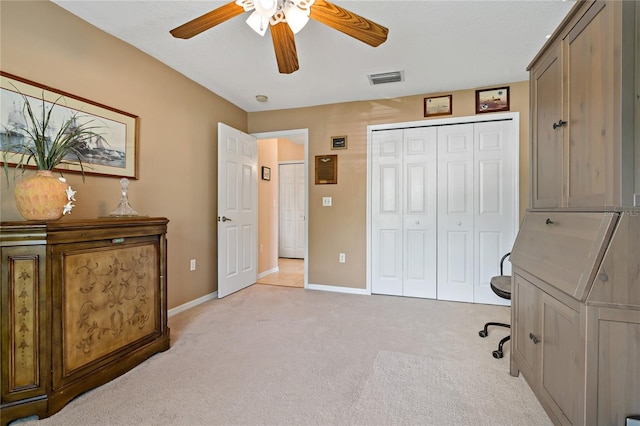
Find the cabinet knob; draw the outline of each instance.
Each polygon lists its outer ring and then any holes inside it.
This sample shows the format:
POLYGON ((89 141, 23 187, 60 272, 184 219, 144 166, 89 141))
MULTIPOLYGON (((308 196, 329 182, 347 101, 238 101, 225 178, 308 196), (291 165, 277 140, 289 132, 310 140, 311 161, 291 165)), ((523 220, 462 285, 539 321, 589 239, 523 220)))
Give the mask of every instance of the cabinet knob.
POLYGON ((531 334, 530 332, 529 337, 533 342, 534 344, 538 344, 540 341, 540 339, 532 333, 531 334))
POLYGON ((560 119, 557 123, 553 123, 553 129, 556 129, 565 125, 567 122, 560 119))
POLYGON ((607 274, 603 272, 602 272, 598 274, 598 279, 603 282, 605 282, 609 279, 607 274))

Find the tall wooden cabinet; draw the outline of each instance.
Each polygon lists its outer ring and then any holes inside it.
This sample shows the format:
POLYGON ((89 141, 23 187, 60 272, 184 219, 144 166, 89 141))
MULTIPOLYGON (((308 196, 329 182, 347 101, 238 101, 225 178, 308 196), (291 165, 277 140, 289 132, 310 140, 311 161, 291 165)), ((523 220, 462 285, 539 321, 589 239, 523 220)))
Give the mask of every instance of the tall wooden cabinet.
POLYGON ((166 236, 167 218, 119 218, 76 221, 39 222, 1 222, 0 227, 1 283, 0 304, 1 370, 0 401, 1 425, 14 419, 35 414, 41 418, 50 416, 79 394, 107 382, 129 370, 153 354, 169 348, 169 330, 167 326, 166 285, 166 236))
POLYGON ((512 273, 511 375, 522 373, 554 424, 625 425, 625 417, 640 414, 640 1, 579 0, 530 65, 531 115, 531 205, 522 223, 511 254, 512 273))
POLYGON ((532 208, 569 207, 634 206, 634 194, 640 194, 640 179, 637 175, 640 145, 635 109, 639 107, 636 64, 638 54, 637 15, 638 1, 579 1, 529 67, 530 74, 532 134, 532 208))

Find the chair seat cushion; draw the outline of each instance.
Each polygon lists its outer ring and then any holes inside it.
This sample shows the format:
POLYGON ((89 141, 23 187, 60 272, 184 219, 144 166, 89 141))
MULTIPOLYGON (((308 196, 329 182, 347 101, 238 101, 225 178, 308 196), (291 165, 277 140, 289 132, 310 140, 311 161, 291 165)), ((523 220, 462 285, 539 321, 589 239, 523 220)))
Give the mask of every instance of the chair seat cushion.
POLYGON ((502 276, 496 276, 491 278, 490 284, 492 289, 499 297, 510 300, 511 298, 511 276, 500 275, 502 276))

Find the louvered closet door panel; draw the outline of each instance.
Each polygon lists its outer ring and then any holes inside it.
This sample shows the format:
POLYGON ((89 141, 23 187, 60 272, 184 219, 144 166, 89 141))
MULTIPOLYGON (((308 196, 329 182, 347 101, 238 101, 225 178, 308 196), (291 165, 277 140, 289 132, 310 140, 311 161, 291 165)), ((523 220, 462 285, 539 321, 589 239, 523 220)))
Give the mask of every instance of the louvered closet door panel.
POLYGON ((371 201, 372 217, 372 273, 371 284, 372 293, 392 295, 403 295, 403 264, 402 260, 403 252, 403 202, 402 185, 403 175, 402 171, 403 163, 403 130, 388 130, 372 132, 372 197, 371 201))
MULTIPOLYGON (((515 152, 513 123, 509 121, 474 123, 474 164, 475 172, 474 195, 474 283, 474 303, 509 304, 508 300, 499 297, 490 289, 490 280, 492 276, 499 275, 499 260, 505 253, 510 252, 515 238, 516 205, 514 185, 517 180, 514 159, 515 152)), ((510 262, 505 261, 505 274, 511 274, 510 262)))
POLYGON ((413 297, 436 298, 436 243, 437 225, 436 221, 437 213, 436 181, 437 175, 437 127, 404 129, 404 201, 403 228, 404 235, 403 266, 404 275, 403 286, 403 295, 413 297))
POLYGON ((437 291, 438 299, 469 302, 473 302, 474 282, 473 272, 474 256, 474 149, 473 124, 450 125, 438 127, 438 266, 437 291))

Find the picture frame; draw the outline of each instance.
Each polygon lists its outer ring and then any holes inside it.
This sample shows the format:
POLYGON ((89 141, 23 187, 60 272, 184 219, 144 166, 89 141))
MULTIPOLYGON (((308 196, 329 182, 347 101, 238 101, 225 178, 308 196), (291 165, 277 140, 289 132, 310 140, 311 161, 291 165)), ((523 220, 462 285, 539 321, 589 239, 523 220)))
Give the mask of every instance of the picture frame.
POLYGON ((324 155, 322 156, 315 156, 315 184, 337 184, 338 160, 338 155, 324 155))
POLYGON ((452 115, 452 94, 440 96, 430 97, 424 98, 424 117, 430 117, 448 115, 452 115))
POLYGON ((331 139, 331 148, 332 150, 343 149, 347 149, 347 136, 332 136, 331 139))
MULTIPOLYGON (((25 103, 22 95, 27 96, 36 116, 41 110, 42 101, 45 100, 45 108, 49 108, 55 103, 51 118, 52 123, 63 122, 76 114, 79 120, 90 122, 92 127, 97 127, 100 138, 87 147, 82 163, 85 174, 112 177, 138 179, 138 155, 139 151, 138 136, 138 116, 56 89, 4 72, 0 71, 0 141, 0 157, 4 156, 5 138, 20 137, 18 125, 13 122, 16 115, 20 116, 25 103)), ((60 164, 54 170, 61 172, 83 173, 79 163, 73 163, 73 159, 69 159, 70 164, 60 164)), ((18 164, 17 154, 6 151, 7 165, 18 164)), ((27 168, 35 168, 31 164, 27 168)))
POLYGON ((510 111, 510 105, 509 86, 506 87, 502 87, 487 89, 476 90, 476 113, 487 113, 501 111, 510 111))
POLYGON ((261 179, 266 181, 270 181, 271 179, 271 170, 270 168, 266 166, 262 166, 261 169, 261 179))

